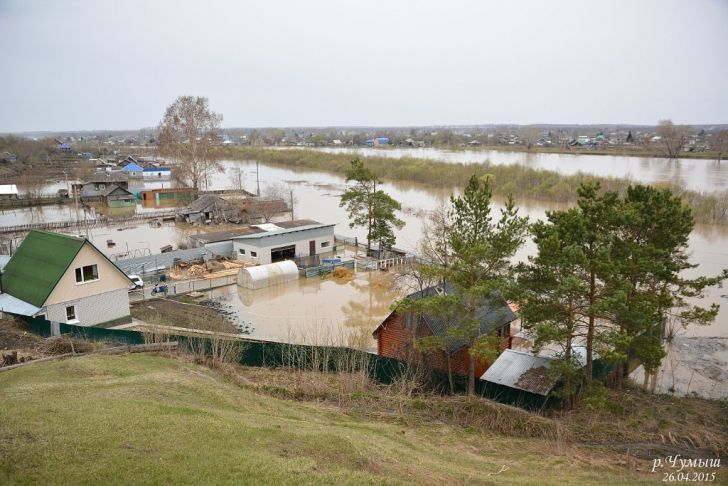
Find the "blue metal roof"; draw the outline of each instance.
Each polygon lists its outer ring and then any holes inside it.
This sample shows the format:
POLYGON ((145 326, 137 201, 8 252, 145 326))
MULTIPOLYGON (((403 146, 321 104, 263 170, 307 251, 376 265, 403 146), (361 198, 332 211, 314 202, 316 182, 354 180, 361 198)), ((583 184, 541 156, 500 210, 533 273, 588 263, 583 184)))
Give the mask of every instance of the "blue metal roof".
POLYGON ((148 167, 143 169, 144 172, 165 172, 170 171, 172 170, 168 167, 148 167))
POLYGON ((132 162, 128 164, 121 169, 121 171, 136 172, 140 172, 144 170, 143 167, 142 167, 137 164, 132 162))

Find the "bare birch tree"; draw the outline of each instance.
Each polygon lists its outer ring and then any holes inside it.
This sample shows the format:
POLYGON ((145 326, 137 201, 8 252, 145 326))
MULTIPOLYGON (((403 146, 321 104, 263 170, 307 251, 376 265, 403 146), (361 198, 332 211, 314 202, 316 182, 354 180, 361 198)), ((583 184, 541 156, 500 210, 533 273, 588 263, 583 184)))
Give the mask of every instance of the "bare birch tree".
POLYGON ((223 116, 209 110, 207 97, 180 96, 172 104, 168 106, 159 127, 159 152, 161 156, 170 158, 175 160, 177 164, 177 173, 179 178, 190 183, 195 190, 199 190, 203 182, 206 187, 209 182, 209 176, 214 172, 223 170, 219 160, 219 129, 223 116))

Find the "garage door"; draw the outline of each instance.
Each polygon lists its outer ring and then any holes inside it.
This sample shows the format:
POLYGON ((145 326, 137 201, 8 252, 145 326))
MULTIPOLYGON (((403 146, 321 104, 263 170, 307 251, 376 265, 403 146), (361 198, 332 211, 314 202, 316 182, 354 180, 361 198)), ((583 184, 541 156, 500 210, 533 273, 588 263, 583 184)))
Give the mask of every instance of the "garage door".
POLYGON ((285 246, 286 247, 273 248, 271 251, 271 260, 273 263, 285 260, 295 259, 295 245, 285 246))

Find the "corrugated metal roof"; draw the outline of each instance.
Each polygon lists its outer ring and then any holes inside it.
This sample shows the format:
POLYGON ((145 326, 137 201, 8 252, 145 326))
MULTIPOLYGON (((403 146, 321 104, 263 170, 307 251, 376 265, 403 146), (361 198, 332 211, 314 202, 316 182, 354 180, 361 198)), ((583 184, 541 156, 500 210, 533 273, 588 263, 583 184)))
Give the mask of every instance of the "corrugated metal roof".
POLYGON ((40 308, 33 305, 6 293, 2 293, 0 296, 0 311, 1 311, 18 315, 31 316, 40 311, 40 308))
POLYGON ((482 380, 544 396, 548 394, 555 385, 555 381, 548 371, 553 358, 538 356, 532 354, 511 349, 506 349, 480 378, 482 380))
POLYGON ((217 253, 203 247, 185 250, 178 250, 170 252, 147 256, 122 260, 114 262, 117 267, 128 275, 170 269, 174 264, 175 258, 184 261, 189 261, 201 258, 208 260, 214 257, 217 253))
POLYGON ((284 234, 288 234, 296 232, 329 227, 334 227, 336 224, 325 224, 318 223, 314 224, 308 224, 306 225, 288 228, 284 228, 274 231, 267 231, 261 230, 255 234, 243 235, 232 238, 236 240, 247 239, 255 239, 284 234))

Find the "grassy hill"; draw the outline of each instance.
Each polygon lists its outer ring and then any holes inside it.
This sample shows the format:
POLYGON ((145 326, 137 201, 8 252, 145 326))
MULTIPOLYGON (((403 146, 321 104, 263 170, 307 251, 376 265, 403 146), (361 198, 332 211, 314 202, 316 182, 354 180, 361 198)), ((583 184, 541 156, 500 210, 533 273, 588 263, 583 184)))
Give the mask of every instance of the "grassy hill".
POLYGON ((412 421, 406 425, 400 420, 343 412, 326 404, 278 398, 241 385, 226 375, 177 359, 140 354, 124 356, 89 356, 31 365, 0 374, 0 482, 7 484, 97 484, 113 483, 200 484, 564 484, 654 484, 658 478, 648 471, 647 461, 630 461, 618 454, 539 439, 515 438, 480 432, 439 422, 412 421))

